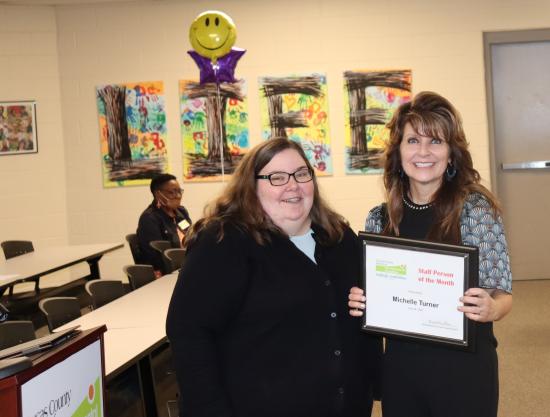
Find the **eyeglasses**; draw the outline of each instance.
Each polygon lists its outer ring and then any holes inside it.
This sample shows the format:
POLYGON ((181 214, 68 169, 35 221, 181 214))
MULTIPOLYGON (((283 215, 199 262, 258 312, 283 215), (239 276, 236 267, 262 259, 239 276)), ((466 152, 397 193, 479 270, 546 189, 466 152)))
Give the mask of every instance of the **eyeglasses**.
POLYGON ((302 168, 293 173, 279 172, 272 173, 267 175, 256 175, 255 179, 266 179, 270 181, 271 185, 276 186, 281 186, 287 184, 289 181, 292 175, 297 183, 307 183, 313 179, 313 172, 308 168, 302 168))
POLYGON ((183 195, 184 191, 184 189, 177 189, 175 190, 159 190, 162 194, 169 198, 175 198, 180 197, 183 195))

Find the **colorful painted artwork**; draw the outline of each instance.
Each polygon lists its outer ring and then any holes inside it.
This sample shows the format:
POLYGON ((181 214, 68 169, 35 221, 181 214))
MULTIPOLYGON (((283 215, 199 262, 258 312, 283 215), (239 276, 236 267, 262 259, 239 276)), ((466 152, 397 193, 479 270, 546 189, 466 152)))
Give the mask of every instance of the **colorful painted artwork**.
POLYGON ((329 128, 327 86, 326 75, 314 73, 306 75, 293 75, 281 77, 259 77, 260 100, 262 135, 263 139, 282 137, 291 139, 301 144, 310 162, 316 171, 317 175, 329 175, 333 173, 329 128))
POLYGON ((241 160, 249 146, 247 88, 245 80, 234 83, 208 83, 200 84, 196 81, 182 80, 179 83, 181 132, 183 145, 183 169, 185 181, 224 181, 226 176, 232 174, 237 164, 241 160))
POLYGON ((382 172, 381 156, 389 137, 389 131, 385 126, 400 105, 411 100, 411 94, 412 74, 411 70, 388 70, 384 71, 348 71, 344 73, 344 96, 346 159, 346 174, 376 174, 382 172))
POLYGON ((99 120, 101 150, 104 187, 116 187, 132 185, 148 185, 151 178, 160 173, 168 171, 167 141, 164 87, 162 82, 140 82, 104 85, 97 87, 96 92, 99 120))
POLYGON ((38 152, 37 139, 36 110, 36 103, 32 101, 22 101, 20 102, 0 102, 0 155, 35 153, 38 152))

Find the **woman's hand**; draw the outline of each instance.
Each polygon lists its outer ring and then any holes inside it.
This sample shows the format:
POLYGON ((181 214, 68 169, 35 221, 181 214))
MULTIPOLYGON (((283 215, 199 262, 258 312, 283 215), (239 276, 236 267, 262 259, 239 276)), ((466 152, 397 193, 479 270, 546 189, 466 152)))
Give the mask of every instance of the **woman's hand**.
POLYGON ((490 322, 499 320, 505 316, 511 309, 512 305, 512 295, 500 290, 487 290, 480 288, 469 288, 459 300, 465 305, 456 308, 460 311, 465 313, 466 317, 472 320, 480 322, 490 322))
POLYGON ((364 291, 360 288, 356 287, 352 287, 349 294, 348 298, 349 300, 348 305, 350 308, 349 315, 356 317, 361 317, 365 308, 366 297, 364 295, 364 291))

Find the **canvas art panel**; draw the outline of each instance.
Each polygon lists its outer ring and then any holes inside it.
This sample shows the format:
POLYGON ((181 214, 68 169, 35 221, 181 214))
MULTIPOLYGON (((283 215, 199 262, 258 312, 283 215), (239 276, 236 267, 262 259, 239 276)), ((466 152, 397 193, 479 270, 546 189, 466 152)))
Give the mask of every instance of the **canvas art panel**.
POLYGON ((16 101, 12 102, 0 102, 0 155, 9 155, 34 153, 38 152, 37 135, 36 110, 36 103, 33 101, 16 101))
POLYGON ((262 138, 266 140, 277 137, 284 137, 300 143, 305 152, 308 159, 318 175, 331 175, 333 171, 331 146, 329 129, 328 110, 327 81, 325 74, 312 73, 304 75, 292 75, 277 77, 259 77, 259 84, 262 138))
POLYGON ((386 126, 396 109, 402 104, 411 100, 412 71, 407 69, 400 69, 396 70, 372 71, 367 70, 349 71, 344 72, 344 97, 346 174, 376 174, 381 173, 383 168, 381 158, 385 145, 389 138, 389 131, 386 126))
POLYGON ((118 187, 132 185, 148 185, 151 178, 160 173, 168 171, 167 134, 164 89, 163 83, 159 81, 147 82, 125 83, 97 86, 96 93, 99 121, 101 152, 104 187, 118 187))
POLYGON ((226 176, 231 175, 249 147, 247 85, 245 80, 241 80, 235 83, 206 83, 200 84, 196 81, 186 80, 181 80, 179 84, 181 133, 182 139, 184 181, 196 182, 207 181, 224 181, 226 176))

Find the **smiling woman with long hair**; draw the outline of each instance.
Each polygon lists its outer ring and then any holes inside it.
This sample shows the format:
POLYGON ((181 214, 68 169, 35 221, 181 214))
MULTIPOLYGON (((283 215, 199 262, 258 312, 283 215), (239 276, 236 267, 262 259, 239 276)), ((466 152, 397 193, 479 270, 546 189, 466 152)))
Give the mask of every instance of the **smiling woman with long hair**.
MULTIPOLYGON (((423 92, 397 110, 389 124, 390 138, 385 154, 384 184, 386 191, 386 202, 370 211, 366 224, 366 231, 400 237, 474 246, 479 247, 479 288, 469 288, 457 302, 457 308, 476 324, 475 352, 466 352, 388 337, 384 356, 382 402, 384 417, 496 417, 498 405, 498 364, 492 322, 503 318, 512 308, 512 279, 504 230, 496 197, 480 183, 480 175, 474 168, 459 114, 449 101, 436 93, 423 92)), ((349 296, 350 315, 361 316, 366 300, 361 289, 353 288, 349 296)))
POLYGON ((171 343, 181 395, 180 416, 295 417, 364 417, 370 415, 372 404, 372 382, 376 377, 381 351, 381 340, 359 333, 359 320, 348 315, 345 299, 349 289, 359 281, 361 252, 357 238, 343 218, 331 210, 320 195, 316 177, 300 145, 285 139, 272 139, 259 144, 244 157, 224 192, 206 209, 206 216, 195 224, 186 242, 187 255, 172 297, 167 320, 167 334, 171 343))

